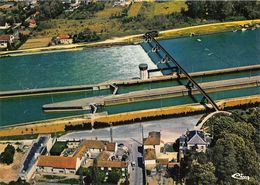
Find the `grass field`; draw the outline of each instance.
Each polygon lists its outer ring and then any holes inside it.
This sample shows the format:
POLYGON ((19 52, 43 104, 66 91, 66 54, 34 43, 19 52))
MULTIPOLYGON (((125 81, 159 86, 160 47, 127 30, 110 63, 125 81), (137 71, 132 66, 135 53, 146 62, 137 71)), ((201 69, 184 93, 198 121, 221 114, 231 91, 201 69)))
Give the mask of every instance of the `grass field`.
POLYGON ((110 6, 106 7, 104 10, 100 11, 99 11, 94 15, 99 18, 101 17, 102 18, 108 18, 112 16, 114 14, 120 14, 122 12, 123 8, 124 7, 118 7, 120 6, 115 7, 111 7, 110 6))
POLYGON ((134 17, 137 16, 141 8, 143 3, 141 2, 136 2, 138 3, 133 3, 131 6, 131 7, 128 12, 128 16, 130 17, 134 17))
POLYGON ((33 39, 29 39, 18 49, 22 49, 35 48, 44 47, 48 46, 48 45, 51 40, 51 38, 49 37, 44 37, 46 38, 35 39, 37 38, 33 39))
POLYGON ((92 19, 76 20, 57 19, 53 19, 45 22, 48 24, 53 26, 50 27, 52 28, 48 28, 43 30, 39 32, 34 32, 34 37, 38 38, 47 37, 51 38, 52 37, 57 36, 61 34, 73 34, 78 33, 82 31, 87 28, 91 29, 91 30, 103 35, 112 35, 120 30, 121 24, 117 22, 117 21, 113 19, 109 20, 103 18, 99 18, 97 17, 92 19))
MULTIPOLYGON (((118 15, 122 12, 125 7, 119 7, 121 6, 114 7, 109 3, 107 3, 104 10, 99 11, 95 13, 95 16, 87 19, 75 20, 61 19, 53 19, 43 22, 49 26, 41 31, 35 32, 33 36, 35 38, 39 38, 46 37, 51 38, 58 35, 63 34, 73 34, 78 33, 88 28, 94 31, 103 39, 110 38, 116 36, 123 36, 131 34, 136 34, 141 33, 146 31, 143 26, 137 23, 133 23, 131 27, 123 25, 120 19, 111 19, 111 15, 118 15)), ((183 8, 187 8, 186 7, 185 1, 173 1, 169 2, 163 2, 135 3, 132 5, 128 13, 128 17, 133 17, 139 14, 143 14, 144 16, 151 17, 155 15, 164 14, 168 14, 174 12, 179 12, 183 6, 183 8)), ((26 45, 24 47, 28 48, 30 46, 26 45)))
POLYGON ((170 14, 174 12, 180 12, 182 8, 187 9, 187 4, 186 6, 185 1, 170 1, 168 2, 159 2, 143 3, 141 10, 142 14, 148 17, 152 17, 156 15, 163 15, 170 14))

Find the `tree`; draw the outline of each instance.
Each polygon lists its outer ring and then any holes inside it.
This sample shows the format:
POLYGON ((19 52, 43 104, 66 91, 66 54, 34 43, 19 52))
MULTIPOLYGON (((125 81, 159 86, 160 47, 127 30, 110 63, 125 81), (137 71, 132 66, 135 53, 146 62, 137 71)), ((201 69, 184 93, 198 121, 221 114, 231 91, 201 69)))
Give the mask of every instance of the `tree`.
POLYGON ((219 139, 214 147, 213 152, 214 155, 212 156, 214 165, 215 165, 216 169, 216 175, 218 179, 218 183, 221 184, 227 183, 231 183, 232 179, 231 175, 238 172, 238 167, 236 159, 236 152, 233 144, 228 142, 224 140, 226 139, 219 139))
POLYGON ((191 168, 190 172, 187 177, 186 184, 189 185, 212 185, 216 184, 217 180, 216 176, 215 175, 215 168, 212 162, 204 163, 206 164, 201 164, 196 161, 194 161, 191 166, 191 168))
POLYGON ((117 170, 113 170, 109 173, 107 181, 108 183, 117 184, 121 176, 120 172, 116 171, 117 170))
POLYGON ((8 165, 12 163, 13 163, 13 158, 15 153, 15 149, 12 145, 8 144, 4 151, 4 153, 3 151, 0 155, 0 162, 2 163, 6 163, 8 165))
POLYGON ((193 18, 203 18, 205 16, 206 10, 206 1, 186 1, 186 3, 188 7, 188 9, 186 13, 187 15, 193 18))

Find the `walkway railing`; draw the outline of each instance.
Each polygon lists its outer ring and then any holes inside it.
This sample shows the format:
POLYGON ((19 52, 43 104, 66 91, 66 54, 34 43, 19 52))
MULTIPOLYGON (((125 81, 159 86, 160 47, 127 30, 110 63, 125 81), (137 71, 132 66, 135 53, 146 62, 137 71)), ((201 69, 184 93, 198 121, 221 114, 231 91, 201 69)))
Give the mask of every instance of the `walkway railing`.
POLYGON ((154 37, 154 32, 148 32, 144 34, 144 38, 145 38, 147 42, 153 42, 155 43, 155 47, 151 49, 158 51, 160 50, 165 54, 164 59, 165 60, 171 61, 177 66, 178 70, 177 69, 177 74, 183 73, 187 78, 192 85, 196 88, 213 107, 216 111, 218 111, 220 110, 218 106, 214 101, 215 100, 211 99, 209 95, 200 87, 198 83, 196 83, 188 73, 189 72, 186 72, 178 62, 167 52, 164 48, 154 37))

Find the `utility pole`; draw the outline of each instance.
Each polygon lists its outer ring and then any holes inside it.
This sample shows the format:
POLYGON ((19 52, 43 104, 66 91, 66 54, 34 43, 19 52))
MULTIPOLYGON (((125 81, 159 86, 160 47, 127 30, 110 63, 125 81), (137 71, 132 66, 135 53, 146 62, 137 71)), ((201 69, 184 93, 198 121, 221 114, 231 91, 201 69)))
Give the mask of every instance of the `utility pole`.
POLYGON ((113 134, 112 127, 112 123, 110 123, 110 142, 113 143, 113 134))

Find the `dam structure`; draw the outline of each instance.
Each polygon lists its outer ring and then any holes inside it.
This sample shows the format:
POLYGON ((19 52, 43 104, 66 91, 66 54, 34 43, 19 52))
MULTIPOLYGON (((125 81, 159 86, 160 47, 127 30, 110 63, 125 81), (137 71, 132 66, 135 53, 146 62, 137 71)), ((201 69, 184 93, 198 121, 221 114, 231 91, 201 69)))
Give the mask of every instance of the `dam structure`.
MULTIPOLYGON (((198 112, 226 110, 233 107, 238 107, 241 105, 259 105, 260 99, 260 78, 259 80, 260 68, 259 60, 257 57, 257 51, 253 59, 240 61, 235 64, 228 61, 225 64, 224 57, 220 58, 214 57, 214 64, 200 65, 205 63, 208 58, 212 59, 213 56, 211 47, 205 45, 206 49, 202 48, 203 52, 206 52, 206 59, 202 58, 202 63, 192 63, 193 60, 199 61, 191 57, 191 62, 190 67, 186 62, 187 57, 180 61, 180 50, 176 53, 165 44, 165 40, 156 41, 154 33, 148 33, 144 35, 144 41, 141 45, 144 53, 146 52, 150 60, 150 64, 145 55, 139 51, 137 58, 133 57, 135 50, 131 55, 126 57, 127 51, 121 49, 124 60, 130 60, 130 57, 139 62, 131 62, 131 74, 134 70, 134 75, 123 75, 128 67, 123 60, 118 65, 115 60, 116 69, 109 69, 117 72, 121 75, 117 78, 105 78, 95 83, 76 83, 72 79, 70 85, 65 85, 59 81, 55 88, 55 80, 46 85, 35 88, 29 88, 36 86, 32 83, 27 86, 21 83, 24 88, 7 88, 3 91, 0 91, 0 97, 2 113, 0 121, 0 127, 6 127, 17 126, 23 124, 38 125, 36 129, 40 129, 38 123, 54 123, 55 120, 68 124, 72 123, 74 119, 79 118, 83 120, 76 124, 89 123, 97 123, 105 122, 109 123, 126 122, 141 119, 171 116, 198 112), (217 60, 221 61, 221 66, 214 66, 217 60), (114 80, 104 81, 107 79, 112 79, 114 80), (200 67, 195 68, 196 64, 200 67), (14 114, 20 116, 11 116, 14 114)), ((50 54, 40 55, 39 59, 43 58, 44 62, 38 63, 36 62, 29 64, 34 67, 30 72, 38 71, 44 69, 37 67, 43 65, 55 65, 44 61, 49 57, 55 58, 60 54, 56 53, 50 54)), ((84 70, 67 75, 62 72, 65 80, 74 78, 78 79, 82 74, 91 77, 95 77, 91 71, 85 74, 84 70)), ((205 39, 216 35, 199 37, 203 41, 197 41, 197 38, 180 38, 181 41, 191 41, 200 46, 205 39)), ((10 62, 14 62, 14 57, 0 59, 0 66, 8 66, 10 62)), ((35 59, 37 56, 25 56, 23 57, 17 57, 18 65, 23 64, 19 59, 35 59)), ((77 60, 67 63, 78 69, 77 60)), ((239 35, 243 33, 221 33, 221 38, 225 35, 239 35)), ((107 58, 109 51, 113 51, 113 55, 118 54, 115 48, 108 48, 107 58)), ((91 51, 78 51, 80 55, 87 54, 91 51)), ((66 56, 73 55, 75 58, 76 52, 67 52, 66 56)), ((260 33, 259 31, 247 32, 243 35, 260 33)), ((39 76, 35 76, 36 80, 43 74, 48 77, 48 73, 39 73, 39 76)), ((59 75, 60 68, 51 70, 59 75)), ((110 75, 102 69, 99 73, 110 75)), ((104 49, 95 53, 99 55, 103 53, 104 49)), ((50 76, 52 80, 57 76, 50 76)), ((177 48, 174 44, 172 48, 177 48)), ((22 77, 20 81, 25 81, 22 77)), ((24 129, 22 133, 27 133, 24 129)), ((180 42, 177 38, 176 42, 180 42)))
POLYGON ((152 52, 158 54, 161 58, 160 63, 167 64, 167 67, 156 69, 148 69, 146 64, 139 64, 140 76, 140 80, 129 80, 107 83, 101 86, 109 88, 113 91, 111 95, 97 96, 86 98, 48 104, 43 105, 43 110, 47 112, 78 111, 87 110, 94 114, 100 109, 104 109, 106 107, 125 104, 125 105, 138 102, 157 100, 180 97, 192 97, 199 94, 202 95, 201 99, 199 103, 203 104, 209 108, 213 108, 216 112, 221 110, 214 100, 210 97, 208 93, 232 90, 237 90, 245 88, 259 88, 260 77, 258 76, 224 80, 201 83, 197 83, 192 77, 201 76, 207 77, 208 76, 250 70, 259 70, 260 65, 248 66, 211 71, 193 73, 189 74, 164 48, 154 37, 153 32, 149 32, 144 35, 145 42, 150 46, 152 52), (148 82, 151 83, 156 83, 158 80, 161 85, 161 87, 150 89, 145 89, 127 92, 119 94, 122 84, 123 85, 137 86, 148 82), (162 71, 167 70, 173 70, 172 74, 166 76, 154 78, 149 78, 149 74, 158 70, 162 71), (171 81, 175 80, 179 83, 172 86, 164 87, 162 85, 164 81, 171 81))

